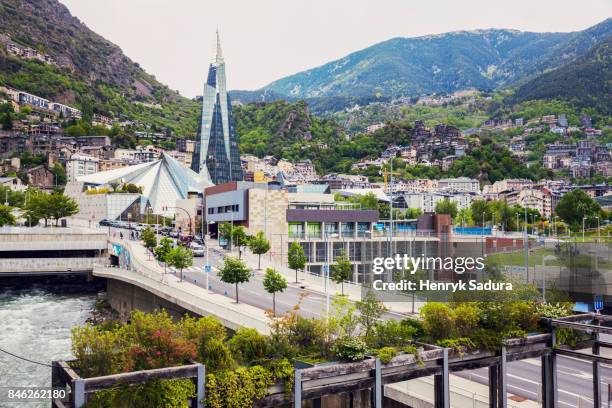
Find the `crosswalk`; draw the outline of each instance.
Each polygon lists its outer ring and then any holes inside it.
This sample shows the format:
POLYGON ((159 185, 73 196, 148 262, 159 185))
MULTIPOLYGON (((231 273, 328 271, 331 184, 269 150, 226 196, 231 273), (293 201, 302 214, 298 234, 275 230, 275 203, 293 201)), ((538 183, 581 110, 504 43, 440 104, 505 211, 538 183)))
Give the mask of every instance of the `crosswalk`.
MULTIPOLYGON (((183 271, 184 272, 204 272, 204 267, 199 267, 191 266, 193 267, 184 268, 183 271)), ((173 267, 168 267, 168 270, 172 272, 178 272, 180 271, 173 267)))

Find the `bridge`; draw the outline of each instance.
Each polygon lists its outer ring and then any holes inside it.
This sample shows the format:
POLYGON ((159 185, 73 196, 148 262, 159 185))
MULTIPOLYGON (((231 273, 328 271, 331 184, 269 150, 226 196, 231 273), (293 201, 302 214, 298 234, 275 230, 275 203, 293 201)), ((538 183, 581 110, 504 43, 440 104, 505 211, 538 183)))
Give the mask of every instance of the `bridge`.
POLYGON ((236 304, 231 298, 215 293, 186 281, 182 281, 176 276, 167 272, 152 259, 146 252, 145 248, 134 242, 108 239, 115 248, 119 247, 124 251, 129 251, 129 265, 111 266, 107 264, 94 265, 93 276, 107 279, 107 297, 112 307, 126 318, 132 310, 151 311, 162 308, 175 315, 182 315, 186 312, 198 316, 215 316, 226 327, 234 331, 243 326, 254 328, 263 334, 270 334, 269 319, 264 310, 244 303, 236 304))
POLYGON ((0 276, 24 276, 74 274, 87 274, 92 272, 94 264, 102 262, 107 256, 107 234, 101 231, 84 228, 36 227, 31 228, 23 227, 1 227, 0 232, 0 276))

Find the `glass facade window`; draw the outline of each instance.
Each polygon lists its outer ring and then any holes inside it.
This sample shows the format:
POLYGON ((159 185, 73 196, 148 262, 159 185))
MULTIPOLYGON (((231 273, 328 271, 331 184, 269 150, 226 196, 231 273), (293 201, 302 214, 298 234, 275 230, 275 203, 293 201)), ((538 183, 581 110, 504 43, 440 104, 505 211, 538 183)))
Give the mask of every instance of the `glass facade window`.
POLYGON ((338 236, 339 232, 339 230, 338 223, 325 223, 325 235, 328 237, 333 238, 338 236))
POLYGON ((288 230, 289 238, 304 238, 304 225, 303 223, 299 223, 291 222, 288 226, 288 230))
POLYGON ((313 223, 309 222, 308 224, 307 222, 307 230, 308 234, 307 238, 321 238, 321 223, 313 223))
POLYGON ((345 237, 352 237, 354 234, 355 223, 351 222, 347 222, 349 223, 341 223, 342 236, 345 237))
POLYGON ((358 222, 357 227, 357 232, 359 237, 363 237, 366 236, 370 229, 370 223, 366 222, 358 222))

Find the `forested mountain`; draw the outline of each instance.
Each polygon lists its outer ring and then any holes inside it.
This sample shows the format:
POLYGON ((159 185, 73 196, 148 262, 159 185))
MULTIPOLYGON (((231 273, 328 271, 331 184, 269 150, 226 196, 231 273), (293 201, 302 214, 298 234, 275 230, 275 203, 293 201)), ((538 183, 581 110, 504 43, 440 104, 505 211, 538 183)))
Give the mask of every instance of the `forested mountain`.
POLYGON ((370 96, 374 95, 391 96, 408 96, 440 92, 446 93, 469 88, 492 89, 518 82, 528 77, 559 66, 580 56, 598 42, 612 34, 612 19, 610 18, 584 31, 567 33, 538 33, 499 29, 463 31, 413 38, 394 38, 356 52, 338 60, 276 81, 263 88, 264 91, 300 98, 327 96, 370 96))
POLYGON ((85 117, 93 112, 111 115, 124 115, 158 129, 168 128, 182 134, 195 133, 197 120, 198 105, 162 84, 126 56, 119 47, 92 31, 70 13, 67 8, 56 0, 0 0, 0 85, 6 85, 82 109, 85 117), (29 47, 52 57, 56 63, 50 64, 11 55, 6 50, 7 43, 14 43, 23 48, 29 47))
POLYGON ((509 102, 521 102, 529 100, 546 99, 558 99, 566 101, 579 108, 592 108, 606 115, 612 115, 612 35, 595 46, 584 55, 565 65, 536 77, 517 89, 513 96, 509 98, 509 102))

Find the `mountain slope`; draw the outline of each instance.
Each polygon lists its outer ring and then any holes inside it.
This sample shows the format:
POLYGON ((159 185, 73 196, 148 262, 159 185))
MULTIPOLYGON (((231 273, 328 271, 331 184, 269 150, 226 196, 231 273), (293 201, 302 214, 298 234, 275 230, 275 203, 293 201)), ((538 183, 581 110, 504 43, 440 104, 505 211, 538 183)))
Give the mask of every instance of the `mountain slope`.
POLYGON ((612 35, 595 46, 582 56, 567 64, 539 76, 519 87, 509 101, 515 103, 529 100, 546 99, 562 99, 580 108, 592 107, 607 115, 612 115, 612 35))
POLYGON ((2 46, 0 53, 0 83, 37 94, 44 97, 79 107, 86 115, 89 111, 111 115, 124 115, 158 129, 165 127, 180 133, 196 132, 197 104, 165 86, 123 54, 120 48, 92 31, 71 14, 67 8, 56 0, 0 0, 0 42, 2 46), (23 47, 31 47, 51 56, 57 64, 46 64, 9 55, 5 49, 8 42, 13 42, 23 47))
POLYGON ((319 67, 278 80, 266 86, 264 90, 299 98, 340 95, 361 96, 379 94, 387 96, 413 95, 437 92, 449 92, 469 88, 491 89, 517 82, 525 77, 556 67, 579 56, 596 43, 612 33, 612 19, 608 19, 584 31, 569 33, 536 33, 497 29, 452 32, 444 34, 412 38, 396 38, 380 43, 319 67))

